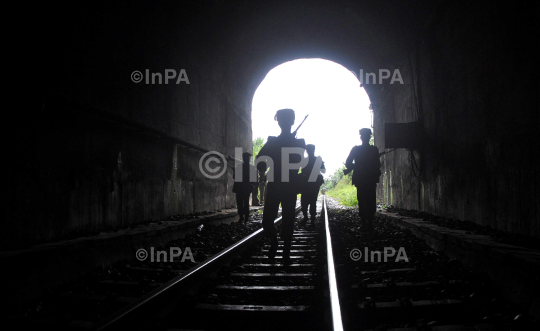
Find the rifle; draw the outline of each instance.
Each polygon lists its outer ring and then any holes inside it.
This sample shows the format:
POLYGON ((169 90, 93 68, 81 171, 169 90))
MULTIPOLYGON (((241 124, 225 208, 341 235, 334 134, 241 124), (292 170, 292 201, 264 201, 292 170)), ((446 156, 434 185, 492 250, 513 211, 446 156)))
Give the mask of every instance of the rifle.
POLYGON ((234 166, 230 164, 229 165, 229 161, 235 162, 239 162, 243 164, 244 163, 243 160, 240 160, 230 156, 225 157, 229 160, 226 160, 226 164, 233 169, 235 169, 235 166, 234 166))
POLYGON ((393 149, 393 150, 381 152, 379 153, 379 157, 383 155, 387 154, 396 150, 398 149, 396 148, 393 149))
POLYGON ((297 133, 297 132, 302 125, 309 115, 310 114, 306 115, 302 122, 299 125, 293 133, 292 133, 295 138, 297 133))

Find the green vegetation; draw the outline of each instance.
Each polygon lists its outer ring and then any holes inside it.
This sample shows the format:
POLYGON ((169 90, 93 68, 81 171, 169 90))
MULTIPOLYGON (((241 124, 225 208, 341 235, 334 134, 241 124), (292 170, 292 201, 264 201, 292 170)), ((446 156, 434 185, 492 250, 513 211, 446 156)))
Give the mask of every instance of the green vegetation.
MULTIPOLYGON (((262 148, 264 144, 264 139, 260 137, 257 137, 252 143, 253 148, 252 159, 254 163, 255 159, 262 148)), ((257 190, 257 197, 259 200, 260 202, 260 192, 261 191, 257 190)), ((263 211, 259 210, 260 213, 263 213, 261 212, 263 211)))
POLYGON ((335 187, 330 190, 326 192, 326 194, 338 200, 341 204, 345 206, 354 207, 358 205, 357 196, 357 192, 356 187, 352 185, 351 180, 350 174, 345 176, 341 180, 335 187))
POLYGON ((253 152, 252 154, 254 160, 262 148, 264 144, 264 139, 260 137, 259 137, 255 139, 252 144, 253 146, 253 152))
MULTIPOLYGON (((343 172, 346 168, 344 164, 343 167, 336 170, 334 174, 327 179, 325 181, 321 188, 326 190, 326 194, 338 200, 341 204, 345 206, 356 207, 358 204, 356 187, 352 183, 352 172, 347 175, 344 175, 343 172)), ((374 134, 369 141, 370 145, 374 145, 374 134)))
POLYGON ((325 190, 328 191, 334 188, 341 180, 344 175, 343 172, 345 168, 344 164, 343 166, 335 171, 333 175, 332 175, 328 178, 325 179, 325 181, 321 187, 321 190, 325 190))
POLYGON ((346 167, 344 166, 338 170, 322 185, 326 190, 326 194, 338 200, 342 205, 347 206, 354 207, 358 205, 356 194, 356 187, 352 185, 352 172, 347 175, 343 175, 343 171, 346 167))

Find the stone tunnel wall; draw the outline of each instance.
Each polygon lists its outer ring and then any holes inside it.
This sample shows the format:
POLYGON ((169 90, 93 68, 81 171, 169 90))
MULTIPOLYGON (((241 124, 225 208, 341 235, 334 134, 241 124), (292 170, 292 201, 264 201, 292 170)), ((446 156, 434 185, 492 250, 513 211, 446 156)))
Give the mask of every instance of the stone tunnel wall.
POLYGON ((410 51, 410 61, 406 58, 396 66, 402 70, 405 85, 383 85, 374 100, 376 143, 380 149, 384 148, 384 122, 420 122, 422 134, 421 144, 413 150, 422 172, 419 179, 413 174, 409 151, 402 149, 384 156, 383 177, 378 187, 378 199, 400 207, 422 210, 438 215, 463 220, 469 220, 504 231, 525 235, 540 236, 540 217, 538 201, 540 180, 534 155, 540 146, 537 138, 539 127, 538 77, 530 73, 537 72, 538 52, 531 38, 531 31, 537 31, 538 11, 530 2, 528 10, 512 4, 494 6, 489 9, 472 3, 466 11, 455 7, 439 8, 423 29, 410 51))
POLYGON ((3 247, 10 248, 126 227, 142 222, 161 219, 171 215, 230 208, 236 204, 232 190, 232 171, 228 169, 225 176, 208 181, 199 170, 199 159, 203 153, 165 138, 170 135, 207 149, 234 156, 234 147, 251 148, 251 104, 245 102, 247 93, 228 76, 226 62, 210 49, 215 30, 181 26, 188 23, 206 22, 211 13, 200 11, 205 17, 183 17, 162 8, 158 11, 149 3, 136 7, 118 3, 102 10, 88 9, 87 14, 63 16, 59 10, 47 23, 52 29, 43 34, 41 47, 51 53, 40 51, 47 80, 36 106, 30 116, 21 114, 27 134, 18 139, 7 183, 8 197, 7 221, 3 226, 0 241, 3 247), (164 74, 166 69, 185 70, 188 81, 150 84, 132 82, 130 76, 135 69, 144 72, 164 74), (138 124, 167 134, 161 136, 137 126, 138 124), (186 31, 197 31, 188 36, 180 35, 186 31))
MULTIPOLYGON (((229 167, 224 177, 210 180, 204 177, 199 168, 199 160, 203 153, 174 142, 122 124, 122 121, 107 121, 91 113, 77 112, 76 108, 65 110, 62 102, 46 102, 39 124, 35 129, 33 139, 24 144, 25 155, 17 160, 15 169, 8 178, 9 195, 8 200, 9 209, 7 229, 1 233, 11 235, 2 239, 3 244, 10 245, 18 243, 25 244, 53 240, 120 228, 151 220, 157 220, 172 215, 228 208, 236 204, 232 190, 232 172, 229 167)), ((181 103, 170 110, 172 121, 164 126, 163 131, 207 149, 234 156, 234 149, 228 146, 239 146, 249 150, 251 146, 251 130, 248 111, 219 99, 204 98, 197 93, 220 94, 201 84, 195 75, 183 92, 193 98, 193 104, 181 103)))

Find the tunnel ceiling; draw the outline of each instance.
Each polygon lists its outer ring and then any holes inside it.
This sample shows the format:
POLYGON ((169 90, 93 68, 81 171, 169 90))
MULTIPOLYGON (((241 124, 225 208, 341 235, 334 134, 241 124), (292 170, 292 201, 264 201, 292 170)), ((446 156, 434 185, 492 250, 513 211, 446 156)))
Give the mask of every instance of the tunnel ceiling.
POLYGON ((357 73, 361 67, 365 71, 381 69, 406 57, 407 47, 416 30, 422 23, 424 16, 418 13, 430 11, 429 2, 424 6, 397 1, 367 1, 361 2, 341 1, 331 2, 322 1, 318 2, 276 2, 269 4, 256 3, 248 7, 244 7, 234 16, 226 17, 228 28, 223 32, 221 50, 225 54, 231 54, 229 68, 240 68, 240 73, 231 73, 231 75, 245 76, 250 73, 246 82, 251 94, 270 69, 284 62, 300 58, 324 58, 338 63, 357 73))
MULTIPOLYGON (((44 68, 55 69, 64 68, 61 75, 56 70, 49 75, 60 86, 78 76, 88 75, 101 80, 101 86, 110 84, 115 91, 123 88, 114 83, 114 78, 123 79, 135 68, 157 68, 189 63, 206 64, 215 80, 225 78, 236 85, 246 87, 249 100, 268 71, 281 63, 300 58, 324 58, 338 63, 357 73, 361 68, 367 71, 390 66, 405 58, 411 41, 427 19, 435 14, 436 5, 431 1, 392 1, 371 0, 363 1, 208 1, 152 3, 146 2, 116 2, 105 7, 45 8, 47 26, 53 29, 43 29, 43 48, 50 50, 44 58, 44 68), (99 77, 106 75, 112 78, 105 82, 99 77)), ((368 94, 375 93, 368 87, 368 94)))

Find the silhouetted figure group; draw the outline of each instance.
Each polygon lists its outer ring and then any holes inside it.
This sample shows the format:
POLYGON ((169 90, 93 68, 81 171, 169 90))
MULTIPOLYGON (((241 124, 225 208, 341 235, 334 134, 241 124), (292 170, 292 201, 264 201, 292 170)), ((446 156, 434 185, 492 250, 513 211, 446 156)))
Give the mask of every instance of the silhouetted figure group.
MULTIPOLYGON (((301 208, 303 215, 302 225, 306 225, 310 219, 310 226, 316 226, 316 206, 319 190, 324 181, 321 173, 326 171, 321 157, 315 155, 315 145, 306 145, 304 139, 296 139, 296 132, 290 132, 295 121, 295 112, 291 109, 280 109, 274 117, 281 129, 281 133, 278 137, 270 136, 255 159, 256 171, 250 163, 251 153, 243 153, 243 165, 237 166, 236 171, 242 171, 242 177, 240 181, 235 178, 233 190, 236 194, 240 221, 249 220, 249 197, 253 191, 253 205, 265 204, 262 223, 265 235, 270 239, 270 247, 268 256, 271 260, 276 257, 278 247, 277 230, 274 224, 281 204, 282 212, 282 224, 280 237, 283 241, 283 261, 287 264, 290 260, 291 241, 293 236, 297 195, 301 193, 301 208), (307 164, 302 164, 301 173, 299 172, 304 153, 307 152, 307 164), (260 202, 256 197, 260 188, 260 202), (250 171, 254 174, 250 179, 250 171), (308 220, 308 208, 310 216, 308 220), (256 175, 258 171, 258 180, 256 175)), ((360 130, 362 145, 353 147, 346 161, 345 175, 353 171, 352 182, 357 188, 357 193, 359 212, 363 231, 372 231, 376 205, 375 189, 381 175, 378 148, 369 145, 372 130, 364 128, 360 130)))

